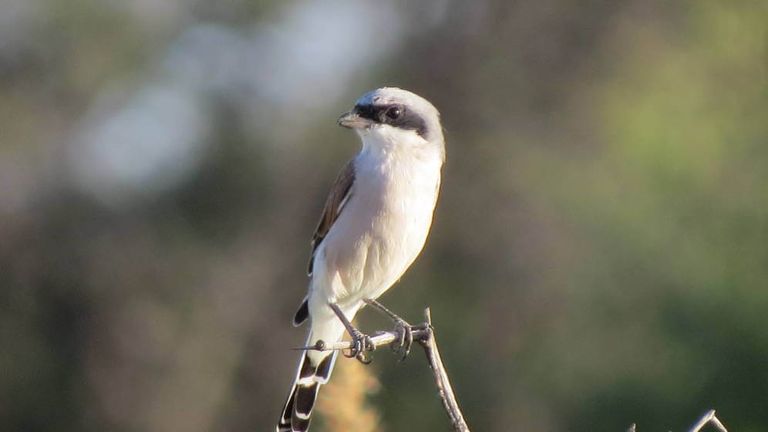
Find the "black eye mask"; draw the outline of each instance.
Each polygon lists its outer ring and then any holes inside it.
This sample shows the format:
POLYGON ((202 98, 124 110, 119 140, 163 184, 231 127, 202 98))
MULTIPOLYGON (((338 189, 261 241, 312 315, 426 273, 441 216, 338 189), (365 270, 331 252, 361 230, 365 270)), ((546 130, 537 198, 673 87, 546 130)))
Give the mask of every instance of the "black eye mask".
POLYGON ((365 105, 356 105, 354 110, 359 116, 381 124, 386 124, 403 129, 416 131, 417 134, 424 137, 427 129, 425 121, 421 116, 401 105, 394 104, 380 105, 373 105, 367 104, 365 105))

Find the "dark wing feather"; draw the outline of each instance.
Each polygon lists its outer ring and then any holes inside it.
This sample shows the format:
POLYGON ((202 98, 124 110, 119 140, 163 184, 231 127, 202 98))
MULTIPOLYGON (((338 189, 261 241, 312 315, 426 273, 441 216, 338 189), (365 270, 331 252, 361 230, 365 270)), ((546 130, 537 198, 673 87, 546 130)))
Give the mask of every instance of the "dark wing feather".
POLYGON ((355 178, 354 159, 348 162, 337 177, 325 204, 323 212, 312 238, 311 245, 312 251, 308 267, 308 274, 312 275, 315 252, 339 216, 352 193, 352 188, 355 178))

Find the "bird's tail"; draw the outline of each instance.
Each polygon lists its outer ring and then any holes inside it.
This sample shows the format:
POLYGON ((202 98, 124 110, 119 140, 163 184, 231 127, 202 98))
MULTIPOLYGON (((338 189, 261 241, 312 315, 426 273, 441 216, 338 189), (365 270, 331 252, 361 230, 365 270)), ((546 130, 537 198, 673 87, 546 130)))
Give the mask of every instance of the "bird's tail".
MULTIPOLYGON (((302 356, 293 386, 284 407, 276 429, 277 432, 304 432, 308 430, 311 416, 316 400, 320 386, 327 383, 333 369, 338 351, 323 352, 313 351, 311 356, 309 351, 305 351, 302 356)), ((308 341, 313 341, 311 334, 308 341)))

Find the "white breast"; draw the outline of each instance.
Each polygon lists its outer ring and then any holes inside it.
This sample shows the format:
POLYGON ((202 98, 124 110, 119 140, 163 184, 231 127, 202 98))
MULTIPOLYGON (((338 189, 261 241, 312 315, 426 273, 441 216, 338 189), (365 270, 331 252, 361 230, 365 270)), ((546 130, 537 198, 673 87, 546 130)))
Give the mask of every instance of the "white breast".
POLYGON ((396 135, 398 132, 363 135, 364 147, 355 160, 355 181, 351 195, 340 216, 324 240, 316 257, 311 294, 318 294, 326 300, 350 305, 364 298, 376 298, 398 280, 416 258, 425 244, 438 194, 442 161, 442 148, 436 148, 413 133, 403 136, 396 135))

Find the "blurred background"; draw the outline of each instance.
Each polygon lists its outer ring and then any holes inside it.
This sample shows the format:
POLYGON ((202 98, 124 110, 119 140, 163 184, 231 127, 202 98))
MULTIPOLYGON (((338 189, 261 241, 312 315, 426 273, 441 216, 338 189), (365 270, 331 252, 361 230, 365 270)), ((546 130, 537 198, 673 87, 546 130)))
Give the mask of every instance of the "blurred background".
MULTIPOLYGON (((384 85, 402 86, 429 98, 443 113, 448 155, 441 198, 427 248, 412 269, 381 301, 412 321, 421 321, 423 306, 431 306, 446 364, 473 431, 622 431, 635 421, 640 431, 683 431, 711 407, 733 431, 764 431, 768 426, 768 6, 764 0, 419 1, 115 0, 1 0, 0 5, 0 429, 4 431, 272 431, 291 381, 305 330, 289 323, 305 291, 309 239, 334 175, 359 148, 356 136, 334 123, 362 92, 384 85)), ((368 402, 380 420, 379 431, 448 430, 448 424, 419 351, 401 365, 384 350, 369 369, 381 384, 368 402)), ((368 310, 361 319, 364 330, 390 327, 368 310)), ((313 430, 331 431, 330 422, 319 417, 313 430)))

